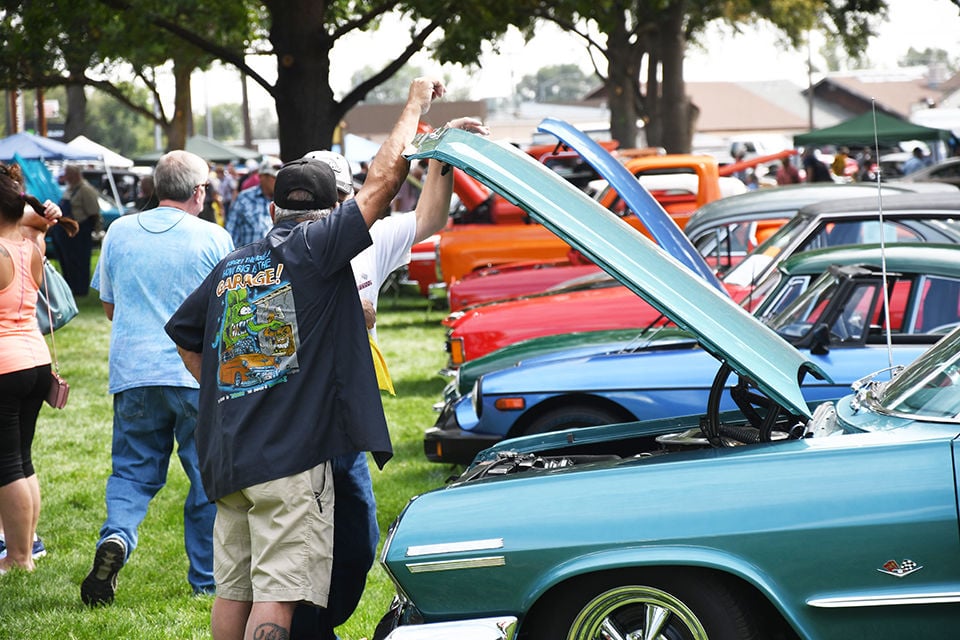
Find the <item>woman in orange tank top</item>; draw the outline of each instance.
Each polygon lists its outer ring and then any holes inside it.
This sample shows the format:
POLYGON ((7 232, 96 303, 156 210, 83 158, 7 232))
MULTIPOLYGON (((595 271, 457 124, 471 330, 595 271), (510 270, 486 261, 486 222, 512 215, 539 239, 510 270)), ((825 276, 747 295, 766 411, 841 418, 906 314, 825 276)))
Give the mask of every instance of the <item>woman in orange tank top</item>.
POLYGON ((35 198, 25 193, 23 177, 19 166, 0 164, 0 520, 3 528, 5 549, 0 554, 0 574, 13 567, 33 570, 33 542, 40 510, 40 488, 31 457, 31 449, 38 415, 51 383, 50 353, 36 321, 37 294, 42 282, 44 239, 45 230, 62 216, 59 207, 50 201, 42 204, 35 198))

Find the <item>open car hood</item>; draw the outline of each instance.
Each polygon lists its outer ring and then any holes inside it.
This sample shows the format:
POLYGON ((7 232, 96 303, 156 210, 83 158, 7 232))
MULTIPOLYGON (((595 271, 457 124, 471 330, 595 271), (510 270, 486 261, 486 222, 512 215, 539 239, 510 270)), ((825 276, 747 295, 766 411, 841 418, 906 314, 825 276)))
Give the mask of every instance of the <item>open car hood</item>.
POLYGON ((704 348, 739 373, 750 378, 763 392, 796 415, 811 417, 799 383, 807 370, 827 379, 822 371, 793 347, 632 227, 546 167, 519 150, 458 129, 447 129, 420 136, 415 140, 416 151, 410 155, 410 159, 433 158, 461 169, 495 190, 584 254, 679 326, 694 333, 704 348))
POLYGON ((540 123, 537 130, 556 136, 562 143, 575 151, 619 194, 626 204, 641 220, 655 241, 669 253, 717 289, 727 295, 726 290, 714 273, 686 236, 664 209, 624 166, 597 142, 571 124, 557 119, 547 118, 540 123))

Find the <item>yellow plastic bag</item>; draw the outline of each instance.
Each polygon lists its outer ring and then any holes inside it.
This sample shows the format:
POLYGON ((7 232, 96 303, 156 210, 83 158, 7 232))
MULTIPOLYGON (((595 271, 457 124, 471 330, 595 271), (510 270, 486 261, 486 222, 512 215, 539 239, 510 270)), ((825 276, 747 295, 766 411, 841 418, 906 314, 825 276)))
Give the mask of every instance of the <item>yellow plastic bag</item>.
POLYGON ((394 387, 384 358, 378 346, 372 336, 368 334, 370 344, 378 383, 380 389, 388 392, 392 395, 396 395, 394 387))

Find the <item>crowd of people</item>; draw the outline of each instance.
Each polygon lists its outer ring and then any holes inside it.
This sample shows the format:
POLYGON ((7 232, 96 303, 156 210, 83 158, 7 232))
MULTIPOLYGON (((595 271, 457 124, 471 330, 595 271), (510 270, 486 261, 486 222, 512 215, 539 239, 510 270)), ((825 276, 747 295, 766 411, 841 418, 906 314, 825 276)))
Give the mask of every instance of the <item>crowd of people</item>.
MULTIPOLYGON (((866 147, 853 154, 847 146, 838 146, 829 162, 818 148, 811 147, 804 150, 799 159, 792 157, 784 157, 778 165, 767 168, 767 175, 772 176, 778 186, 808 182, 854 182, 875 181, 881 169, 872 151, 866 147)), ((911 153, 911 157, 900 166, 898 175, 907 175, 934 163, 921 147, 914 147, 911 153)))
MULTIPOLYGON (((143 210, 115 220, 104 237, 92 277, 76 295, 95 290, 111 323, 108 388, 113 397, 111 472, 106 481, 104 519, 92 552, 92 567, 80 584, 80 599, 91 607, 113 603, 121 570, 134 557, 140 528, 152 500, 163 487, 174 450, 190 483, 183 510, 188 583, 195 594, 216 594, 210 616, 214 639, 266 637, 335 638, 333 629, 347 620, 360 600, 380 535, 366 453, 382 468, 393 454, 379 391, 392 389, 376 340, 377 295, 385 278, 405 261, 412 246, 446 225, 453 191, 453 174, 435 161, 411 167, 402 155, 422 116, 445 90, 439 79, 416 78, 397 122, 373 159, 355 174, 344 156, 324 149, 286 163, 268 156, 257 167, 255 183, 244 188, 229 167, 212 167, 193 153, 174 150, 162 156, 141 195, 143 210), (414 170, 416 195, 398 202, 411 210, 393 211, 414 170), (211 201, 218 216, 204 220, 211 201)), ((17 165, 0 166, 0 456, 0 529, 5 535, 0 570, 31 569, 39 554, 40 485, 30 456, 37 417, 51 382, 51 358, 35 318, 46 230, 77 223, 52 202, 41 204, 27 195, 17 165)), ((447 125, 484 135, 489 133, 478 119, 458 118, 447 125)), ((85 204, 82 178, 68 196, 73 213, 85 204)))

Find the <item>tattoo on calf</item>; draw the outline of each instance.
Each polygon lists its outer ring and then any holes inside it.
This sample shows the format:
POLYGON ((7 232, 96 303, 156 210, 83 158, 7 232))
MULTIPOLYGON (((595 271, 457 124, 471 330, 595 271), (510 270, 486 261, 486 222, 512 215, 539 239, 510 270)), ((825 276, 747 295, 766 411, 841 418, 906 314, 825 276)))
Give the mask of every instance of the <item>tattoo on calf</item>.
POLYGON ((258 625, 254 632, 253 636, 255 640, 289 640, 289 631, 286 629, 274 623, 264 623, 259 625, 258 625))

